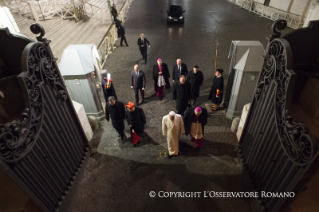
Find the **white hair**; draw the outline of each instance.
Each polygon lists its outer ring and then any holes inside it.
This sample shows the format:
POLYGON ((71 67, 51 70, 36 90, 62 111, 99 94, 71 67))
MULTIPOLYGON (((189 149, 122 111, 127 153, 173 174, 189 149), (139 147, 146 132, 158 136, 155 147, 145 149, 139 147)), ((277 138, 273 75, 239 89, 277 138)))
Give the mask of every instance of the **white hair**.
POLYGON ((169 114, 170 115, 174 115, 177 114, 173 111, 170 111, 169 114))

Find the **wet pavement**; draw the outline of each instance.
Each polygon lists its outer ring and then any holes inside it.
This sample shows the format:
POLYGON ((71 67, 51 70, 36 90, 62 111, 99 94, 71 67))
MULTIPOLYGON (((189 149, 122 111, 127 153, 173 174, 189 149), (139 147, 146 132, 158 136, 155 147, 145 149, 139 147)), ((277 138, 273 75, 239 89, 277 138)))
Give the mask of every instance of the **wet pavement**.
MULTIPOLYGON (((158 58, 162 58, 163 62, 168 64, 171 72, 176 59, 180 57, 190 70, 197 64, 204 75, 204 82, 196 105, 203 106, 207 101, 207 97, 213 80, 216 45, 218 39, 218 67, 225 69, 225 86, 230 61, 227 57, 230 45, 232 40, 258 40, 266 46, 267 42, 266 37, 271 34, 272 21, 260 17, 224 0, 182 1, 169 1, 181 4, 186 12, 184 25, 166 23, 165 11, 168 5, 168 1, 134 0, 125 20, 126 38, 130 47, 121 47, 118 39, 116 43, 117 49, 107 59, 106 69, 111 73, 117 95, 120 101, 124 103, 135 100, 133 91, 130 87, 130 73, 135 63, 139 64, 141 69, 146 73, 146 101, 141 105, 147 118, 147 122, 142 140, 135 148, 128 142, 122 144, 111 124, 103 121, 100 129, 95 132, 91 145, 93 152, 76 196, 70 211, 82 212, 93 211, 109 212, 116 211, 124 212, 145 211, 186 211, 247 212, 251 211, 248 198, 213 198, 204 196, 204 191, 225 191, 234 192, 245 191, 241 179, 241 172, 236 163, 236 147, 238 143, 235 134, 230 131, 231 121, 225 117, 225 113, 221 111, 212 114, 208 119, 208 123, 205 129, 205 145, 200 152, 196 151, 188 136, 182 136, 180 144, 181 155, 168 160, 165 156, 167 150, 165 137, 161 136, 161 118, 176 108, 172 98, 172 89, 165 91, 165 96, 161 102, 154 96, 152 76, 152 68, 158 58), (137 40, 140 33, 144 33, 152 45, 148 50, 148 65, 144 64, 137 46, 137 40), (162 198, 158 196, 160 191, 169 192, 201 192, 200 197, 180 197, 162 198), (150 191, 155 191, 156 197, 150 197, 150 191)), ((127 124, 125 133, 129 136, 127 124)))

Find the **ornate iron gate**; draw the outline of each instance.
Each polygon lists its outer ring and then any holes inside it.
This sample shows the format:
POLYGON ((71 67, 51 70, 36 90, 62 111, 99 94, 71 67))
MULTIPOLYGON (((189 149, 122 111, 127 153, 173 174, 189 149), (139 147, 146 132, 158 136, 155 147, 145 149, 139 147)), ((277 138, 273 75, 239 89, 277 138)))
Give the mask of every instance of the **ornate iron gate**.
MULTIPOLYGON (((16 64, 10 63, 10 59, 1 54, 3 63, 1 67, 0 80, 4 82, 8 79, 14 80, 21 92, 23 111, 10 115, 18 117, 10 120, 0 119, 0 167, 45 211, 66 211, 72 198, 90 153, 88 141, 82 128, 57 66, 56 61, 49 46, 50 41, 44 38, 45 31, 38 23, 30 26, 32 33, 41 34, 37 37, 38 43, 19 36, 8 34, 8 39, 1 42, 2 48, 8 40, 15 41, 8 50, 18 51, 24 48, 13 48, 22 43, 26 45, 22 53, 21 61, 16 61, 16 64)), ((9 98, 10 93, 4 91, 4 98, 9 98)), ((5 88, 9 83, 2 83, 5 88)))
POLYGON ((299 72, 304 75, 308 74, 312 71, 319 73, 318 67, 313 66, 319 58, 319 44, 318 40, 319 34, 319 21, 311 22, 308 28, 297 30, 281 38, 277 29, 282 30, 287 26, 286 21, 280 20, 273 23, 273 29, 274 33, 271 37, 267 48, 267 52, 262 70, 256 90, 249 112, 240 141, 238 155, 243 167, 245 183, 250 189, 259 193, 259 201, 253 200, 253 207, 254 211, 264 211, 279 212, 284 211, 292 201, 292 198, 268 198, 262 195, 262 192, 295 192, 297 195, 305 185, 306 176, 314 160, 317 159, 318 142, 314 136, 308 134, 307 127, 299 123, 294 122, 288 110, 291 105, 292 98, 296 98, 298 94, 295 89, 295 82, 299 80, 299 72))

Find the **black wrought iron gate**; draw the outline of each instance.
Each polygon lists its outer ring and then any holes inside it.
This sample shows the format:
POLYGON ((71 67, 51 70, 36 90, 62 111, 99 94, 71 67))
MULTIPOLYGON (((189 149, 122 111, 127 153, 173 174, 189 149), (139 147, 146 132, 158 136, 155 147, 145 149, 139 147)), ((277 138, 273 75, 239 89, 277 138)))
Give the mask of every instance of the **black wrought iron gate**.
POLYGON ((4 115, 6 109, 10 112, 7 104, 15 105, 14 101, 22 105, 8 116, 0 119, 0 167, 45 211, 66 211, 70 203, 80 177, 90 153, 87 139, 80 123, 57 66, 56 61, 49 46, 49 41, 44 38, 44 30, 39 24, 33 24, 30 28, 33 33, 40 34, 37 38, 39 42, 33 42, 24 37, 9 34, 8 30, 0 29, 2 37, 7 33, 7 39, 1 41, 1 71, 0 75, 1 85, 3 89, 1 98, 5 99, 1 108, 4 115), (7 88, 14 83, 20 94, 14 93, 7 88), (10 50, 13 54, 20 54, 20 58, 10 58, 10 50), (24 101, 10 99, 10 96, 20 96, 24 101), (24 48, 23 52, 15 52, 24 48))
POLYGON ((253 207, 254 211, 264 211, 279 212, 284 211, 293 198, 270 198, 262 194, 262 192, 280 192, 299 192, 307 171, 316 157, 318 149, 318 142, 314 136, 308 134, 307 127, 295 122, 288 112, 292 99, 299 95, 294 88, 296 82, 300 84, 298 80, 299 74, 306 75, 313 71, 319 73, 318 67, 314 66, 319 57, 319 21, 311 22, 308 28, 296 30, 281 39, 278 30, 283 30, 287 25, 285 21, 280 20, 275 22, 273 26, 274 33, 270 39, 263 67, 256 90, 248 115, 240 141, 240 145, 238 153, 243 167, 243 171, 246 184, 250 189, 259 193, 259 199, 253 207))

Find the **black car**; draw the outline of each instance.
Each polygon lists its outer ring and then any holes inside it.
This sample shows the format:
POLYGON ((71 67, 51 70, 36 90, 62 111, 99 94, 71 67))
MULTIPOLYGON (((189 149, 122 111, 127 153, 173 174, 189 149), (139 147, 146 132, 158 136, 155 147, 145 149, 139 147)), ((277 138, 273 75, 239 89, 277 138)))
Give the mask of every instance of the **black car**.
POLYGON ((181 6, 179 5, 173 4, 175 5, 170 5, 167 11, 167 23, 174 23, 172 22, 180 23, 184 23, 184 17, 183 13, 185 12, 181 6))

